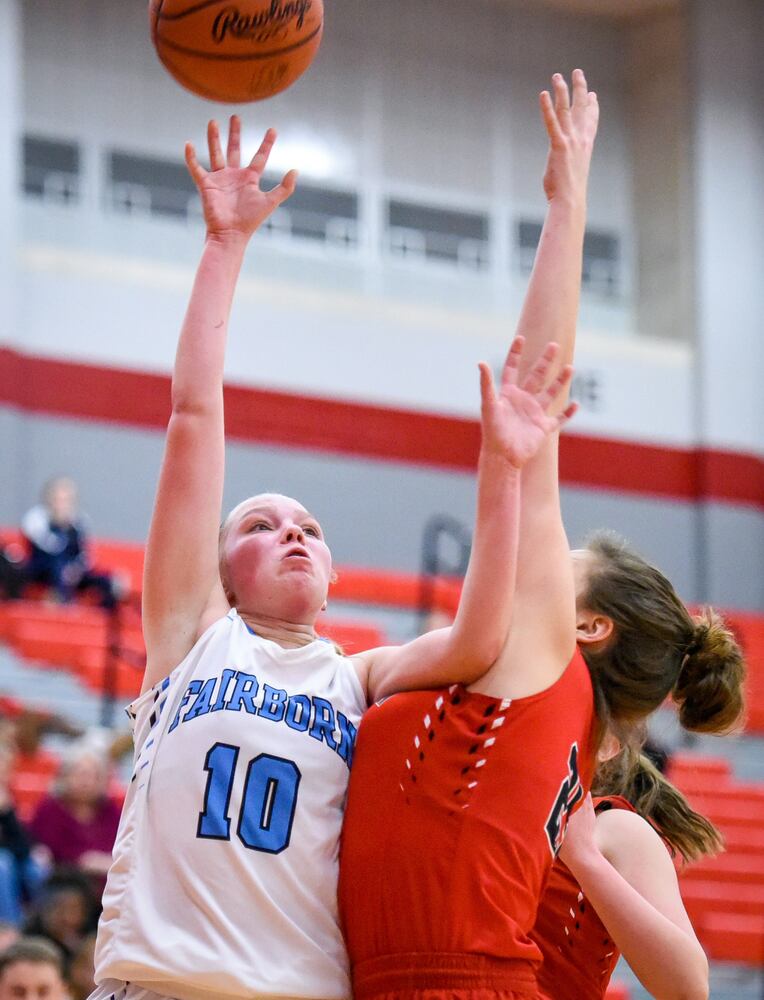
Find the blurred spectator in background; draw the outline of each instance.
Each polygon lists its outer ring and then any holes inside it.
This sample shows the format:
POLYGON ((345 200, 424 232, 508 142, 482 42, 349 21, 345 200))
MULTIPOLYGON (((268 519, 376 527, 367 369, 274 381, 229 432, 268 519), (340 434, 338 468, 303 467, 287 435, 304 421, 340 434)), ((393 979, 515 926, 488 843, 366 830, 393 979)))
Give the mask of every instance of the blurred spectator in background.
POLYGON ((6 744, 0 743, 0 920, 12 925, 18 925, 22 917, 22 904, 32 898, 42 881, 45 871, 31 855, 29 838, 17 816, 9 790, 9 784, 13 754, 12 748, 6 744))
POLYGON ((0 920, 0 954, 4 953, 10 946, 16 943, 21 936, 20 931, 16 926, 10 923, 0 920))
POLYGON ((47 941, 29 937, 20 939, 0 955, 0 1000, 36 1000, 43 997, 47 1000, 66 1000, 67 995, 62 974, 62 964, 57 951, 47 941))
POLYGON ((0 545, 0 599, 14 600, 20 597, 27 578, 23 565, 23 560, 19 557, 20 553, 12 550, 10 546, 0 545))
POLYGON ((86 1000, 95 989, 94 974, 94 956, 96 940, 96 933, 85 935, 70 964, 68 983, 71 1000, 86 1000))
POLYGON ((25 934, 44 938, 52 944, 60 955, 63 965, 64 975, 68 977, 71 964, 85 937, 95 929, 97 906, 88 878, 76 869, 62 869, 54 872, 43 887, 36 903, 35 910, 24 927, 25 934))
POLYGON ((51 785, 60 767, 59 756, 41 746, 44 735, 52 733, 71 737, 82 736, 82 730, 61 717, 43 710, 29 707, 16 699, 0 695, 0 739, 13 749, 12 771, 9 786, 16 810, 23 822, 30 820, 37 805, 51 785))
POLYGON ((69 603, 76 593, 91 590, 98 593, 101 606, 112 609, 118 599, 114 581, 109 575, 93 572, 87 553, 85 523, 78 511, 77 489, 72 479, 60 477, 48 482, 44 488, 42 502, 29 510, 22 520, 21 531, 29 546, 30 552, 26 570, 29 580, 51 586, 62 603, 69 603))
POLYGON ((29 825, 29 833, 35 841, 47 847, 55 864, 75 865, 94 877, 94 886, 99 896, 109 867, 121 811, 120 807, 107 793, 109 779, 110 763, 105 753, 87 742, 81 742, 70 747, 61 765, 60 772, 52 792, 41 801, 29 825))

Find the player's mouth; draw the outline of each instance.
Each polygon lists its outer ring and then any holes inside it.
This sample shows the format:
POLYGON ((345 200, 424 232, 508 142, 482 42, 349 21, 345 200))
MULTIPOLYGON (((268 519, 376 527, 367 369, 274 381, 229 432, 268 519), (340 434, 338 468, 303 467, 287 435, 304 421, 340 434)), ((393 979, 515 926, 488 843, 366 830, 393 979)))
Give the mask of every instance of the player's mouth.
POLYGON ((294 546, 287 551, 281 559, 288 560, 294 559, 310 561, 310 557, 306 549, 301 546, 294 546))

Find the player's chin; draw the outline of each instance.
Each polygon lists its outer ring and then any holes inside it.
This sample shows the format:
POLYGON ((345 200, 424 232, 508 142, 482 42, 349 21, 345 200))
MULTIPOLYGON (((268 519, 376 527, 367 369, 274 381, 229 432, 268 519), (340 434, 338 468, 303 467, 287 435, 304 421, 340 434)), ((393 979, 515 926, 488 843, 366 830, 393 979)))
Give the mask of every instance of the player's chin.
POLYGON ((312 577, 315 576, 315 569, 311 559, 303 557, 294 556, 283 559, 282 566, 282 571, 290 575, 300 574, 312 577))

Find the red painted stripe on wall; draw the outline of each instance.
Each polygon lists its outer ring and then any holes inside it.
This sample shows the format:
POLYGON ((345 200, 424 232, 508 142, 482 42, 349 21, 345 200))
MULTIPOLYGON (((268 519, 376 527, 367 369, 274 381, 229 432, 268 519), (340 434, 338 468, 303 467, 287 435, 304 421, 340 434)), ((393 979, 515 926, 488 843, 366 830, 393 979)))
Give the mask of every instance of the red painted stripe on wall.
MULTIPOLYGON (((476 420, 235 386, 226 386, 226 431, 232 439, 470 471, 475 467, 479 446, 479 427, 476 420)), ((567 434, 561 442, 561 480, 569 485, 693 501, 704 499, 764 506, 764 461, 755 456, 730 452, 682 449, 567 434)), ((29 412, 155 428, 164 428, 170 413, 170 380, 168 376, 25 355, 7 348, 0 350, 0 401, 29 412)))

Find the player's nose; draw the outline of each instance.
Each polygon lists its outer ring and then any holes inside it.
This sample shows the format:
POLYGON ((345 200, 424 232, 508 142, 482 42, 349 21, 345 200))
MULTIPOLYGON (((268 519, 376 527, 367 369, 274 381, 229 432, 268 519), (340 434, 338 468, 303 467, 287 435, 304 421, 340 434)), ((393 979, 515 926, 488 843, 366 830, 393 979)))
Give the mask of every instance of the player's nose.
POLYGON ((296 542, 303 544, 304 542, 304 534, 302 528, 295 524, 287 524, 284 528, 282 539, 285 543, 296 542))

